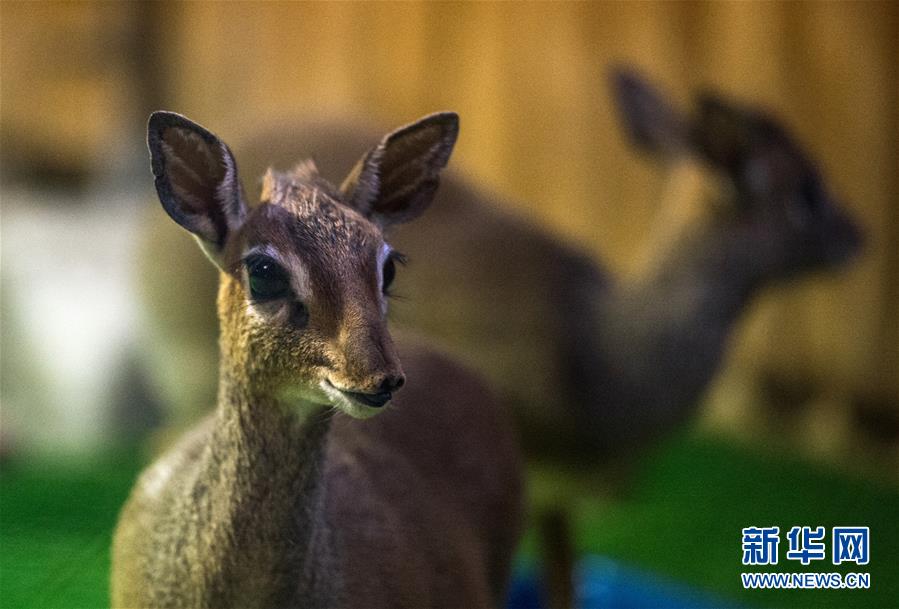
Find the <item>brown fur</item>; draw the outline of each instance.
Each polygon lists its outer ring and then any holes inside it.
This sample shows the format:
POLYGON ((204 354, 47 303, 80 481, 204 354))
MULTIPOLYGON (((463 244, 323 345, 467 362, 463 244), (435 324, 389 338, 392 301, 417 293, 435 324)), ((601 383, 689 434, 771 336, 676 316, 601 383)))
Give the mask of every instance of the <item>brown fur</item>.
POLYGON ((385 413, 365 421, 319 412, 304 427, 271 403, 232 397, 233 403, 221 408, 143 475, 122 514, 114 545, 113 607, 397 607, 495 607, 500 604, 518 531, 519 505, 515 449, 503 419, 484 386, 473 382, 470 373, 422 346, 408 346, 400 353, 409 370, 409 384, 385 413), (166 467, 173 470, 160 493, 148 492, 166 467), (433 390, 435 375, 446 390, 433 390))
MULTIPOLYGON (((240 186, 220 171, 212 173, 216 188, 198 186, 190 172, 168 173, 184 159, 204 181, 203 165, 233 167, 229 151, 203 129, 175 115, 153 115, 150 142, 161 200, 174 219, 196 234, 221 271, 218 307, 221 330, 221 370, 217 410, 141 476, 121 515, 113 546, 112 599, 113 607, 323 607, 494 607, 501 603, 519 530, 521 482, 515 442, 504 414, 475 375, 425 347, 406 341, 399 355, 387 330, 376 259, 383 242, 381 228, 361 212, 347 206, 344 194, 317 176, 310 165, 286 175, 269 174, 266 200, 253 207, 219 208, 240 186), (260 245, 284 259, 298 293, 276 302, 256 302, 251 296, 242 257, 260 245), (360 393, 376 394, 386 378, 402 378, 401 360, 408 366, 408 387, 370 421, 346 417, 347 400, 331 397, 323 383, 360 393), (290 311, 301 302, 308 308, 308 321, 298 323, 290 311), (181 192, 199 193, 184 211, 181 192), (205 206, 215 206, 214 222, 204 222, 205 206)), ((373 198, 366 209, 386 223, 391 215, 373 198)), ((356 405, 349 414, 370 417, 376 410, 356 405)), ((433 181, 428 157, 422 158, 427 189, 433 181)))

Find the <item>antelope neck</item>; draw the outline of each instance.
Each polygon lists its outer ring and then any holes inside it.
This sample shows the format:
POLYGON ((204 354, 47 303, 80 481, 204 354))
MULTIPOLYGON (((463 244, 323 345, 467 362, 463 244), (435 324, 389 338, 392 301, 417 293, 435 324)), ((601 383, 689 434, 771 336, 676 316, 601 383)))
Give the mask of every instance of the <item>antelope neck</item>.
POLYGON ((303 573, 310 557, 317 553, 314 547, 322 534, 315 515, 322 513, 322 463, 331 418, 322 407, 316 408, 310 416, 299 416, 295 409, 276 400, 253 396, 239 385, 230 385, 223 376, 218 410, 213 435, 206 456, 206 467, 213 471, 206 479, 213 481, 207 491, 221 516, 216 522, 222 522, 222 557, 240 556, 240 563, 223 560, 218 563, 227 567, 214 574, 234 598, 257 602, 252 596, 263 589, 273 605, 295 593, 297 585, 304 586, 295 579, 278 577, 282 573, 303 573), (244 588, 242 582, 251 580, 252 573, 268 573, 269 583, 259 588, 244 588))

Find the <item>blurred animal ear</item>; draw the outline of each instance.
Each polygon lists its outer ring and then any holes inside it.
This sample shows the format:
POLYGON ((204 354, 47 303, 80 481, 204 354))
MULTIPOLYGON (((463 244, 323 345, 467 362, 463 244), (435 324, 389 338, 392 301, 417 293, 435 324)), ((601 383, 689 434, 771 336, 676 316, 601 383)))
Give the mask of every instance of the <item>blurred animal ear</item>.
POLYGON ((698 117, 693 136, 700 154, 711 164, 727 174, 739 190, 757 197, 772 197, 794 187, 800 177, 813 169, 798 145, 783 126, 772 116, 755 108, 742 107, 716 95, 705 93, 698 98, 698 117))
POLYGON ((148 125, 148 144, 157 193, 164 209, 173 220, 196 236, 202 248, 213 262, 221 267, 221 254, 227 239, 242 223, 246 215, 246 206, 233 155, 227 146, 216 136, 199 125, 178 114, 170 112, 154 112, 150 117, 148 125))
POLYGON ((341 192, 350 206, 384 227, 412 220, 423 212, 432 201, 439 183, 439 172, 446 166, 458 135, 458 116, 450 111, 430 115, 390 133, 360 160, 342 184, 341 192))
POLYGON ((664 94, 653 86, 635 71, 624 67, 618 67, 613 70, 610 78, 613 97, 627 132, 635 146, 652 154, 673 155, 685 151, 689 145, 687 122, 684 117, 669 101, 664 94))
POLYGON ((692 136, 697 150, 709 163, 736 178, 741 174, 746 163, 752 147, 751 119, 745 111, 715 94, 706 92, 697 96, 697 119, 694 125, 692 136))

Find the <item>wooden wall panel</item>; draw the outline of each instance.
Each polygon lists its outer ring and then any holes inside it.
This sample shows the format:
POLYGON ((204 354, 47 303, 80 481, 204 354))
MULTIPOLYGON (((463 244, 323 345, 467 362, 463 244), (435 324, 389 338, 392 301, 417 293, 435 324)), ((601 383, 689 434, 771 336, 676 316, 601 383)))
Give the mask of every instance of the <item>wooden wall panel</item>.
POLYGON ((133 102, 127 76, 129 58, 126 47, 125 31, 129 23, 127 6, 92 3, 4 1, 0 6, 0 132, 3 139, 5 164, 21 170, 25 164, 37 165, 40 174, 60 177, 92 171, 110 163, 103 153, 119 143, 118 132, 124 128, 127 118, 122 111, 133 102))

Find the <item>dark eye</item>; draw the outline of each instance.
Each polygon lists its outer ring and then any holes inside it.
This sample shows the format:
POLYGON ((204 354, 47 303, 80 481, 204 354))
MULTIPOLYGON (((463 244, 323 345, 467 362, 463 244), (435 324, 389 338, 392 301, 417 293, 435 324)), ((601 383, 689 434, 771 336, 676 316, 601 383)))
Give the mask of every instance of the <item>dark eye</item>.
POLYGON ((395 277, 396 271, 395 263, 392 257, 389 257, 384 264, 383 272, 382 289, 384 293, 387 293, 395 277))
POLYGON ((810 174, 803 177, 800 187, 800 195, 805 206, 812 210, 816 209, 821 203, 823 199, 823 191, 820 178, 816 175, 810 174))
POLYGON ((383 293, 389 295, 389 290, 396 276, 396 263, 405 264, 405 257, 398 252, 394 251, 389 254, 383 266, 382 275, 382 289, 383 293))
POLYGON ((267 301, 287 297, 290 292, 290 285, 286 271, 272 259, 266 256, 256 256, 246 259, 246 265, 251 296, 256 301, 267 301))

